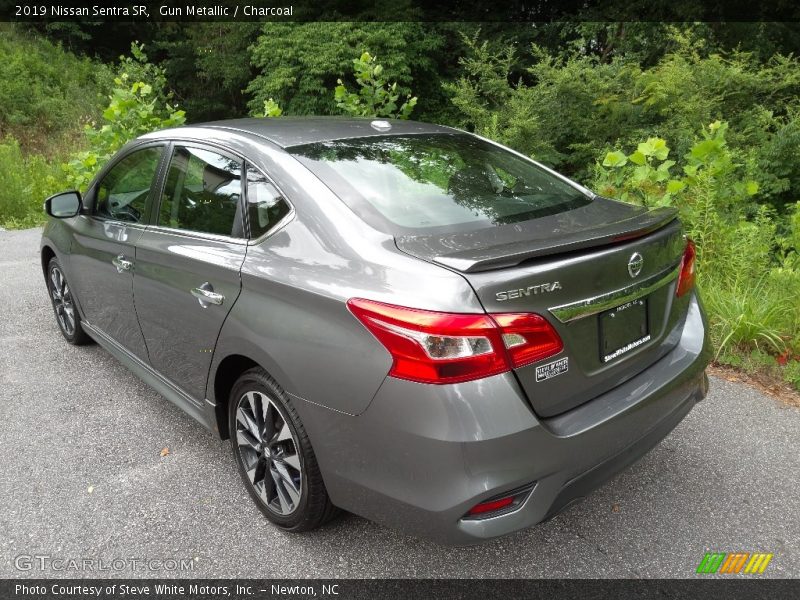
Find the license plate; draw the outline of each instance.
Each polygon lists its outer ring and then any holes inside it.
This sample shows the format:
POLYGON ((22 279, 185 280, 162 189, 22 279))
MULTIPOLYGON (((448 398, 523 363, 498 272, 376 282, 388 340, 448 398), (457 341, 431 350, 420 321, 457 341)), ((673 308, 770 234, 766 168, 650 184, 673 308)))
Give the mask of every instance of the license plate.
POLYGON ((648 307, 646 298, 641 298, 624 304, 600 314, 599 321, 600 345, 600 358, 604 364, 620 357, 647 342, 651 339, 648 329, 648 307))

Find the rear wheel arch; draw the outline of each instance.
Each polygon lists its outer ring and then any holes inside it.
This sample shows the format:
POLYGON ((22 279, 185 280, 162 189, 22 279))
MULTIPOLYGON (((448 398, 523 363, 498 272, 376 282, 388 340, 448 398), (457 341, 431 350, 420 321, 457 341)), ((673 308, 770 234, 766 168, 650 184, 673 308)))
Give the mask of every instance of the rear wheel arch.
POLYGON ((233 387, 242 374, 254 367, 264 367, 250 357, 240 354, 231 354, 222 359, 216 368, 214 376, 213 387, 214 394, 216 423, 219 434, 222 439, 229 439, 228 412, 229 397, 233 387))

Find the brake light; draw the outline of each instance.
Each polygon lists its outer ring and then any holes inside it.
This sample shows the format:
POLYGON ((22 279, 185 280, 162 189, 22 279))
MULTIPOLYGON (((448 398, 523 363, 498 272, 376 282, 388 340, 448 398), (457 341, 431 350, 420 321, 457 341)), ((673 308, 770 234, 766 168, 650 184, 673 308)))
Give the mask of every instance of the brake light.
POLYGON ((435 312, 398 306, 354 297, 347 304, 350 310, 386 348, 392 356, 393 364, 389 374, 395 377, 423 383, 443 384, 463 382, 498 374, 560 352, 563 345, 557 333, 545 319, 536 314, 500 314, 496 315, 435 312))
POLYGON ((501 329, 504 345, 509 355, 513 367, 518 368, 559 353, 564 348, 561 338, 549 322, 539 315, 531 313, 517 313, 515 314, 496 314, 491 316, 501 329))
POLYGON ((694 243, 691 239, 687 239, 687 244, 681 261, 680 272, 676 292, 676 297, 681 297, 690 291, 695 286, 695 274, 696 248, 694 243))

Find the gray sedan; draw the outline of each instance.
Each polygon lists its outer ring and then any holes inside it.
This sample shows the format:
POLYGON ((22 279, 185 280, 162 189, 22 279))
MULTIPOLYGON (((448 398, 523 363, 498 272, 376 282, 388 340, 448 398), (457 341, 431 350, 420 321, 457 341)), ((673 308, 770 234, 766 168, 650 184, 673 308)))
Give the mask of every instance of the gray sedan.
POLYGON ((694 286, 695 250, 672 209, 648 209, 605 199, 526 157, 483 138, 449 128, 414 122, 332 118, 279 118, 224 121, 151 133, 128 144, 103 169, 84 193, 64 192, 44 202, 49 217, 41 242, 42 267, 61 334, 73 345, 96 341, 160 393, 230 444, 244 483, 265 517, 288 532, 317 528, 342 509, 444 543, 467 544, 509 533, 549 518, 633 462, 664 438, 706 393, 709 350, 704 314, 694 286))

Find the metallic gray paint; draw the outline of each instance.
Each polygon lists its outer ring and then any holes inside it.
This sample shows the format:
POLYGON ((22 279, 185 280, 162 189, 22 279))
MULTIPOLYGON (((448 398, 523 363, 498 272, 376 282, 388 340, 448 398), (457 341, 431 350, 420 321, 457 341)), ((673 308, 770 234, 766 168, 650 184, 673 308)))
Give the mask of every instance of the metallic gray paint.
MULTIPOLYGON (((696 293, 676 299, 673 274, 685 241, 672 213, 651 213, 596 197, 587 213, 475 235, 397 240, 365 223, 281 146, 352 136, 385 135, 358 119, 269 120, 259 119, 187 127, 148 135, 128 145, 122 153, 145 143, 193 141, 246 159, 272 179, 294 210, 279 226, 258 240, 239 240, 171 231, 151 224, 133 225, 91 218, 92 187, 84 200, 87 215, 47 221, 41 249, 58 257, 72 288, 88 333, 154 388, 206 426, 225 436, 217 418, 228 399, 214 392, 228 374, 219 367, 240 356, 263 367, 290 395, 311 439, 333 504, 378 521, 450 543, 468 543, 510 532, 545 519, 574 496, 640 456, 670 430, 706 392, 702 372, 710 357, 705 322, 696 293), (535 364, 501 375, 454 385, 426 385, 386 377, 392 362, 387 350, 348 312, 345 302, 353 297, 450 312, 527 312, 565 316, 565 307, 578 307, 584 312, 550 320, 565 342, 564 352, 543 362, 569 357, 569 372, 536 383, 535 364), (640 283, 660 281, 649 293, 651 341, 607 365, 599 363, 596 320, 586 316, 597 307, 586 300, 641 293, 640 283), (471 506, 499 493, 535 483, 525 503, 512 513, 490 519, 461 519, 471 506), (548 293, 498 301, 497 292, 557 281, 561 285, 548 293), (225 297, 221 305, 201 306, 191 290, 206 283, 225 297), (644 268, 634 283, 626 269, 633 251, 644 255, 644 268), (616 227, 618 231, 650 234, 610 245, 616 227), (111 261, 120 254, 134 263, 132 269, 119 274, 111 261)), ((392 133, 427 133, 452 130, 424 124, 392 121, 392 133)))
POLYGON ((139 239, 136 246, 133 297, 151 362, 156 369, 195 398, 202 399, 205 394, 207 375, 220 329, 240 293, 241 284, 239 272, 244 261, 247 247, 243 242, 217 240, 184 235, 178 232, 148 228, 139 239), (209 282, 214 291, 225 296, 223 304, 203 307, 192 293, 192 289, 209 282))
MULTIPOLYGON (((710 357, 710 346, 705 331, 705 321, 697 298, 692 296, 688 318, 674 333, 680 342, 652 366, 615 389, 557 417, 543 420, 522 402, 523 393, 514 377, 508 374, 442 388, 387 378, 366 413, 354 419, 299 400, 296 406, 311 438, 333 502, 365 517, 416 534, 452 544, 468 544, 530 526, 548 517, 558 495, 568 482, 646 438, 654 444, 664 437, 705 393, 703 371, 710 357), (536 482, 535 489, 521 511, 489 520, 465 520, 461 519, 473 505, 500 493, 536 482)), ((638 459, 650 446, 632 454, 638 459)))
POLYGON ((81 215, 68 220, 72 225, 72 242, 69 252, 70 259, 67 276, 72 285, 74 295, 80 298, 80 304, 84 319, 119 342, 138 358, 148 361, 147 350, 136 315, 133 300, 133 273, 128 271, 119 272, 113 261, 120 256, 132 260, 135 255, 135 245, 145 228, 129 224, 92 218, 81 215))

